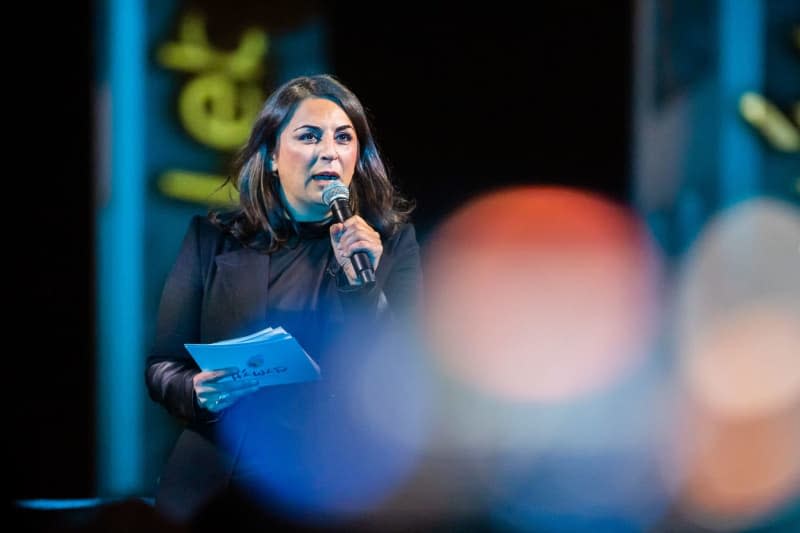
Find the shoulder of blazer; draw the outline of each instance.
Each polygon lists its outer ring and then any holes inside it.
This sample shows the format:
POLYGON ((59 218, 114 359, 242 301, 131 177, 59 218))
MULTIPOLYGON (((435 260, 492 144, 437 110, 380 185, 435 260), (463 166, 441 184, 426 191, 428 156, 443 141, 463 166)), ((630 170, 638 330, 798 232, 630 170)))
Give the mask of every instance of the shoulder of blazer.
POLYGON ((387 239, 384 245, 385 253, 393 254, 397 251, 402 251, 410 247, 418 247, 415 229, 412 223, 403 223, 392 236, 387 239))
POLYGON ((188 232, 188 237, 192 242, 194 257, 202 279, 202 285, 206 286, 208 282, 214 275, 218 258, 228 253, 242 251, 244 248, 238 240, 211 222, 205 215, 194 215, 190 221, 188 232))
POLYGON ((205 261, 211 260, 215 256, 242 249, 243 245, 231 235, 225 232, 220 228, 214 224, 205 215, 194 215, 190 222, 190 230, 194 233, 200 256, 205 261))

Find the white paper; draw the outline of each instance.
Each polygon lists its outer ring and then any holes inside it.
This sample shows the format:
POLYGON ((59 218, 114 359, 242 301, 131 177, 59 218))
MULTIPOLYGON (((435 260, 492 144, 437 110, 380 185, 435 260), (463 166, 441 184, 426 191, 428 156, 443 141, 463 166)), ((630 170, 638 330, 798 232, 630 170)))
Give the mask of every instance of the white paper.
POLYGON ((311 358, 293 337, 282 328, 267 328, 249 335, 207 344, 195 343, 188 343, 184 345, 202 370, 216 370, 235 366, 239 371, 228 380, 257 380, 261 386, 284 384, 317 380, 320 378, 320 369, 316 362, 311 358))

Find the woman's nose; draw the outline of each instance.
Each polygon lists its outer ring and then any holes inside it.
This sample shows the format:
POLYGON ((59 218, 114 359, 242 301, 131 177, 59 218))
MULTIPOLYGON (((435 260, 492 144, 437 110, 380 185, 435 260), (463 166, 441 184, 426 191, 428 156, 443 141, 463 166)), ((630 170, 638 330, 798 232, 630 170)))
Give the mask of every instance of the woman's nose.
POLYGON ((334 160, 338 158, 337 146, 333 138, 323 138, 320 143, 320 158, 327 160, 334 160))

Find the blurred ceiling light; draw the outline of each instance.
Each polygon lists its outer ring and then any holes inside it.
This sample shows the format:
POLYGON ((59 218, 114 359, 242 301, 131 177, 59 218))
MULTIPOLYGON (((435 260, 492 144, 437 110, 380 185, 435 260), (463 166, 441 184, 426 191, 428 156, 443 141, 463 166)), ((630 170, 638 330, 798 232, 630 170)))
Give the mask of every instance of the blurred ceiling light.
POLYGON ((709 407, 729 416, 750 417, 781 409, 800 398, 800 255, 800 215, 793 206, 771 199, 756 199, 737 205, 718 217, 706 227, 688 255, 678 282, 675 316, 680 375, 691 391, 709 407))
POLYGON ((588 192, 557 187, 524 187, 499 191, 482 197, 460 208, 435 231, 426 248, 426 306, 423 325, 430 350, 449 374, 497 397, 523 401, 564 401, 600 390, 620 379, 647 351, 656 308, 659 270, 656 253, 646 229, 634 214, 588 192))
POLYGON ((677 435, 676 448, 685 479, 678 502, 681 512, 688 520, 710 530, 739 531, 773 521, 800 493, 800 418, 798 414, 800 403, 785 406, 782 411, 751 418, 728 418, 703 408, 701 404, 690 405, 684 431, 677 435))

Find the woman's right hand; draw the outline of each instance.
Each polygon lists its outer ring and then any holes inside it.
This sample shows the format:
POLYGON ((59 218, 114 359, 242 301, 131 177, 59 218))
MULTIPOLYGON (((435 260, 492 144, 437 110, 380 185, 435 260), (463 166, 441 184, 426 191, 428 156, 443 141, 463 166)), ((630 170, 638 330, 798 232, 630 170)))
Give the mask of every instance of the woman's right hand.
POLYGON ((193 384, 195 395, 200 406, 209 411, 216 413, 228 408, 241 398, 255 392, 259 387, 257 380, 248 380, 236 381, 232 380, 221 382, 221 380, 238 372, 238 368, 228 368, 210 371, 202 371, 193 377, 193 384))

